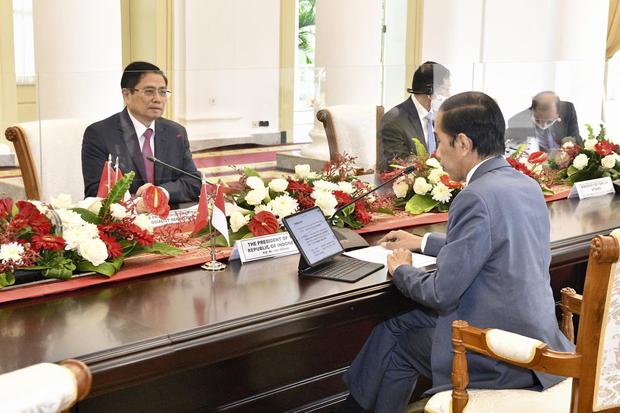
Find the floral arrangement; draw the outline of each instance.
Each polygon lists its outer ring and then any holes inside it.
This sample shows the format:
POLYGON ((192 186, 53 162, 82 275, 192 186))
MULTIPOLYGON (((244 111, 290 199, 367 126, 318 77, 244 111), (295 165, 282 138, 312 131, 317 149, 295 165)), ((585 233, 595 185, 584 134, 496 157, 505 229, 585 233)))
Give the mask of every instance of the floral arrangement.
MULTIPOLYGON (((318 206, 326 217, 330 217, 341 207, 371 188, 369 184, 361 181, 353 175, 354 165, 354 158, 343 154, 334 162, 327 163, 320 173, 311 171, 309 165, 297 165, 293 176, 286 178, 277 178, 266 181, 254 169, 246 168, 240 172, 241 176, 238 182, 229 185, 227 192, 226 215, 229 222, 231 244, 239 239, 270 234, 278 232, 282 228, 281 219, 287 216, 306 209, 318 206)), ((386 209, 381 207, 382 197, 368 197, 353 204, 337 214, 333 220, 336 226, 358 229, 369 223, 372 219, 371 211, 390 212, 386 209)), ((223 237, 217 237, 217 245, 224 245, 223 237)))
MULTIPOLYGON (((416 165, 415 171, 396 180, 392 188, 395 195, 394 205, 401 208, 413 215, 429 212, 447 212, 452 201, 456 195, 462 188, 462 184, 452 180, 442 168, 437 158, 428 157, 423 152, 422 155, 413 157, 411 161, 405 163, 396 160, 396 166, 416 165)), ((400 173, 398 167, 396 170, 383 175, 383 179, 388 179, 396 173, 400 173)))
POLYGON ((607 137, 605 127, 601 123, 599 132, 596 136, 591 125, 586 125, 588 132, 588 137, 579 145, 572 142, 567 142, 551 156, 549 163, 555 169, 559 170, 559 176, 571 184, 586 180, 604 177, 609 177, 613 180, 620 178, 620 139, 607 137))
MULTIPOLYGON (((134 199, 123 200, 134 176, 132 172, 125 175, 111 190, 106 199, 88 198, 74 206, 70 196, 64 195, 54 198, 47 204, 37 201, 13 201, 8 198, 0 199, 0 288, 15 283, 14 270, 40 270, 43 276, 48 278, 69 279, 75 271, 93 271, 110 277, 120 269, 126 257, 141 252, 147 252, 176 255, 182 251, 178 248, 156 241, 150 221, 145 214, 137 214, 134 199)), ((151 193, 146 203, 147 210, 158 210, 167 215, 167 206, 161 206, 161 194, 151 193)))
POLYGON ((530 177, 538 182, 542 190, 545 195, 553 195, 555 192, 550 188, 559 182, 557 172, 548 165, 548 154, 542 151, 534 152, 528 155, 524 150, 526 145, 524 144, 518 147, 516 151, 506 158, 506 159, 511 166, 525 175, 530 177))

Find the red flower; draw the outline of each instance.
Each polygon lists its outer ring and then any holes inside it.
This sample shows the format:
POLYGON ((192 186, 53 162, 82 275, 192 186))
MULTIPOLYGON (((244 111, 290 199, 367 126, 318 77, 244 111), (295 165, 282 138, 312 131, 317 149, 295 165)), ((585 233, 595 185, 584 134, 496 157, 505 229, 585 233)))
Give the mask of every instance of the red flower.
POLYGON ((105 243, 108 253, 110 257, 114 258, 118 257, 122 255, 122 247, 118 241, 112 237, 107 235, 103 233, 99 233, 99 238, 105 243))
POLYGON ((25 201, 17 201, 16 204, 19 210, 18 215, 17 213, 16 218, 20 218, 28 220, 33 216, 41 214, 36 207, 36 206, 29 202, 25 201))
POLYGON ((442 175, 440 178, 441 183, 442 183, 449 188, 454 189, 460 189, 462 185, 461 183, 453 180, 447 175, 442 175))
POLYGON ((271 212, 265 211, 261 211, 253 216, 248 224, 248 227, 254 236, 259 236, 271 234, 276 233, 279 227, 278 222, 276 218, 271 212))
POLYGON ((334 191, 333 194, 335 197, 338 203, 338 207, 339 207, 350 202, 351 202, 352 199, 350 195, 345 193, 341 191, 334 191))
POLYGON ((524 174, 528 176, 531 176, 531 171, 524 164, 513 158, 510 157, 506 158, 506 159, 511 166, 524 174))
POLYGON ((41 250, 41 249, 53 251, 59 251, 64 249, 66 244, 64 239, 61 237, 55 236, 51 234, 44 234, 42 235, 33 235, 32 240, 32 244, 35 250, 41 250))
POLYGON ((598 155, 602 156, 606 156, 611 154, 618 146, 608 141, 602 140, 601 140, 596 143, 595 148, 596 151, 598 155))
POLYGON ((168 198, 162 188, 152 185, 145 190, 143 197, 144 205, 147 212, 152 213, 164 219, 168 216, 170 209, 168 202, 168 198))
POLYGON ((372 219, 372 217, 367 210, 363 202, 362 201, 358 201, 355 205, 355 213, 356 217, 363 225, 367 225, 372 219))
POLYGON ((12 205, 13 207, 13 202, 11 198, 4 198, 0 199, 0 219, 7 219, 10 214, 11 216, 12 205))
POLYGON ((313 207, 315 203, 315 200, 309 195, 302 193, 300 193, 297 198, 298 202, 302 209, 307 209, 313 207))
POLYGON ((314 191, 313 190, 312 186, 307 183, 303 182, 304 181, 300 182, 296 181, 289 178, 288 180, 289 184, 287 188, 289 191, 293 191, 298 193, 299 194, 310 194, 314 191))
POLYGON ((528 162, 532 164, 538 164, 542 163, 546 161, 548 157, 547 153, 546 153, 542 151, 536 151, 538 152, 533 152, 528 158, 528 162))
POLYGON ((36 234, 41 235, 50 234, 52 226, 48 219, 44 215, 39 213, 39 214, 34 216, 29 220, 29 224, 32 229, 36 234))

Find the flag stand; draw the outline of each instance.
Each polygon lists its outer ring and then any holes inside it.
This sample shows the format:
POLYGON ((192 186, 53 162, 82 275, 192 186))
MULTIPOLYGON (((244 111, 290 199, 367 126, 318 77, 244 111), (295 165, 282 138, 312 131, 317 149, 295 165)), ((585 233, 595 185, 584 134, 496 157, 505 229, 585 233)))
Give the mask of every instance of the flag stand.
POLYGON ((207 262, 201 266, 202 269, 208 271, 221 271, 226 268, 226 264, 220 262, 216 260, 216 252, 215 237, 213 232, 212 221, 214 207, 215 209, 213 196, 209 200, 212 206, 211 211, 212 209, 211 217, 208 221, 209 225, 209 233, 211 240, 210 252, 211 256, 211 260, 207 262))

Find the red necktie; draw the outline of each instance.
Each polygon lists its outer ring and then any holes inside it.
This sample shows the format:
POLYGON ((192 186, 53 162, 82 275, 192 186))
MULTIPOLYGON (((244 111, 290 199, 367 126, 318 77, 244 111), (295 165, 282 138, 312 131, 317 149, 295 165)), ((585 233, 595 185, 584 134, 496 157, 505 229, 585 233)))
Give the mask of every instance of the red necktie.
POLYGON ((154 183, 154 163, 146 158, 153 155, 150 143, 153 132, 152 128, 147 128, 143 135, 145 139, 142 149, 142 155, 146 172, 146 180, 150 183, 154 183))

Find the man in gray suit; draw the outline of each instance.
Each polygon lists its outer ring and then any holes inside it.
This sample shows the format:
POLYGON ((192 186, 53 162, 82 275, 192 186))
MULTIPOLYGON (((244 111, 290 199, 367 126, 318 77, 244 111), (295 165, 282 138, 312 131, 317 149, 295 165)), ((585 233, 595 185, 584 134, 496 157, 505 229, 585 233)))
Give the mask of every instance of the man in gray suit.
MULTIPOLYGON (((341 411, 360 411, 373 408, 376 412, 403 412, 420 374, 432 378, 433 386, 429 393, 449 389, 452 359, 451 322, 459 318, 479 327, 497 328, 539 339, 557 351, 573 351, 573 346, 559 331, 549 276, 550 246, 548 211, 540 188, 535 181, 512 168, 503 158, 505 122, 496 101, 481 92, 467 92, 453 96, 444 102, 436 119, 437 154, 444 169, 454 180, 466 180, 466 186, 455 198, 450 208, 446 234, 430 234, 421 239, 402 230, 391 232, 381 240, 384 246, 395 250, 388 260, 388 268, 399 291, 420 305, 417 309, 389 320, 376 327, 344 377, 351 395, 341 411), (437 271, 429 272, 413 267, 410 251, 417 249, 437 257, 437 271)), ((543 389, 558 383, 562 378, 513 366, 472 353, 467 353, 471 388, 508 388, 543 389)))
POLYGON ((82 167, 86 197, 96 196, 103 167, 110 153, 113 159, 119 158, 120 169, 124 172, 135 171, 136 175, 130 189, 130 193, 141 196, 150 185, 161 186, 167 193, 171 204, 188 201, 197 200, 200 191, 201 181, 147 160, 146 156, 153 156, 199 178, 200 176, 193 161, 185 128, 179 124, 161 117, 169 94, 166 75, 156 66, 146 62, 133 62, 125 68, 121 81, 122 94, 126 106, 123 111, 89 126, 85 131, 82 144, 82 167))
POLYGON ((395 158, 405 159, 409 156, 418 153, 411 138, 417 138, 424 146, 429 154, 435 151, 435 143, 432 128, 434 116, 442 101, 450 95, 450 71, 440 64, 428 60, 415 71, 412 81, 412 87, 406 90, 412 94, 408 99, 388 111, 381 120, 378 134, 379 144, 379 151, 378 168, 382 171, 388 169, 389 162, 395 158))

